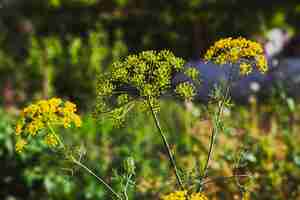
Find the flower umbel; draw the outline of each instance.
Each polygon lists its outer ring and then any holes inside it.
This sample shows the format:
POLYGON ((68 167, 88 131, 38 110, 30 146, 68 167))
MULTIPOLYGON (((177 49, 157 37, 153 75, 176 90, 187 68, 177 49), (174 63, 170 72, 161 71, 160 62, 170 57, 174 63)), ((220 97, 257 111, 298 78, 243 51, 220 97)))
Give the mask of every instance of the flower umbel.
POLYGON ((18 121, 16 125, 15 132, 18 138, 19 138, 15 148, 17 152, 21 152, 30 139, 38 136, 43 137, 46 144, 50 147, 54 147, 59 144, 58 137, 53 131, 53 127, 62 126, 66 128, 70 127, 73 123, 76 127, 81 127, 81 121, 80 116, 76 114, 76 105, 71 102, 62 100, 58 98, 52 98, 48 100, 41 100, 24 108, 21 113, 20 119, 18 121))
POLYGON ((189 100, 193 98, 195 96, 196 92, 194 87, 191 83, 187 82, 182 82, 184 83, 181 83, 177 85, 175 90, 177 94, 181 97, 189 100))
POLYGON ((164 200, 208 200, 208 198, 202 193, 197 193, 187 194, 189 193, 185 190, 181 191, 176 191, 171 193, 167 195, 162 196, 161 199, 164 200))
POLYGON ((236 64, 240 65, 240 71, 241 75, 246 75, 252 72, 254 65, 256 69, 262 73, 266 72, 268 68, 267 65, 267 61, 264 55, 263 47, 259 43, 252 41, 246 39, 241 37, 237 38, 233 38, 229 37, 230 38, 221 39, 213 44, 214 45, 209 48, 205 55, 205 60, 214 62, 217 64, 236 64))
MULTIPOLYGON (((153 51, 145 51, 135 55, 129 55, 123 60, 113 63, 110 73, 98 77, 96 114, 102 115, 105 114, 120 122, 120 116, 122 116, 137 103, 142 103, 142 105, 148 105, 150 101, 152 103, 158 102, 159 97, 171 91, 171 84, 172 76, 177 72, 184 72, 184 60, 175 56, 171 52, 166 50, 158 51, 153 51), (123 115, 115 115, 116 110, 123 115)), ((180 91, 179 95, 183 97, 188 96, 189 99, 195 93, 191 91, 192 85, 187 92, 180 91)), ((191 76, 195 77, 199 74, 194 69, 187 71, 191 76)), ((159 107, 159 105, 153 105, 153 107, 159 107)), ((177 92, 180 90, 174 90, 177 92)))

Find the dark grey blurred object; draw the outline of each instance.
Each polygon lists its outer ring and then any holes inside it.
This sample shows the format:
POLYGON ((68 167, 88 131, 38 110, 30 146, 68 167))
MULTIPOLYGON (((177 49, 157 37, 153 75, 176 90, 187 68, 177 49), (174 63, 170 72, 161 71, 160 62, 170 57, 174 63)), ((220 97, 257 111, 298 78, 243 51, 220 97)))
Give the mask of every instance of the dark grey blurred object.
MULTIPOLYGON (((299 91, 300 83, 300 58, 289 58, 279 61, 274 60, 269 62, 269 70, 265 75, 255 70, 250 74, 246 76, 240 76, 238 70, 238 66, 234 66, 233 74, 233 78, 231 90, 231 97, 234 101, 241 102, 248 102, 248 100, 251 95, 255 95, 259 98, 269 97, 276 87, 280 85, 287 91, 288 95, 298 97, 300 93, 299 91)), ((207 102, 209 100, 214 88, 229 80, 229 74, 232 69, 232 65, 217 65, 213 63, 206 63, 200 60, 198 61, 189 62, 185 67, 194 67, 198 69, 200 73, 199 78, 201 80, 201 84, 197 89, 197 95, 195 99, 197 101, 207 102)), ((174 85, 184 81, 192 81, 187 76, 181 73, 179 73, 174 76, 172 83, 174 85)))

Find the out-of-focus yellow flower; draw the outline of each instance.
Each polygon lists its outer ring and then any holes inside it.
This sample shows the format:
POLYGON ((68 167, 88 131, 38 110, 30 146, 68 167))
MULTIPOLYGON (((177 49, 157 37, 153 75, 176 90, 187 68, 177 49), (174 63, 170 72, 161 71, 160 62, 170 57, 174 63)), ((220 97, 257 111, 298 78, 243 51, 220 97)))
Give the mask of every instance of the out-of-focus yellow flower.
POLYGON ((73 117, 73 121, 76 127, 81 127, 82 123, 81 118, 77 115, 73 115, 72 119, 73 117))
POLYGON ((52 134, 48 134, 45 138, 45 143, 50 147, 54 147, 58 145, 58 141, 56 137, 54 137, 56 136, 52 134))
MULTIPOLYGON (((76 127, 80 127, 82 122, 81 121, 80 116, 76 114, 77 109, 75 104, 69 101, 64 102, 64 101, 58 98, 52 98, 48 100, 41 100, 24 108, 21 113, 21 117, 18 121, 16 125, 15 132, 18 137, 22 137, 41 135, 49 146, 50 147, 54 147, 58 145, 57 135, 53 132, 53 127, 62 126, 65 128, 71 127, 71 125, 75 125, 76 127), (44 134, 50 131, 53 133, 45 135, 44 134)), ((20 142, 16 144, 16 150, 20 153, 26 143, 20 142)))
POLYGON ((60 110, 60 112, 65 115, 71 114, 75 112, 76 112, 77 108, 76 109, 76 105, 69 101, 67 101, 66 103, 65 101, 64 108, 63 106, 60 110))
POLYGON ((58 98, 51 98, 49 101, 50 108, 53 112, 57 112, 57 110, 59 106, 62 102, 62 100, 58 98))
POLYGON ((183 190, 184 191, 176 191, 171 193, 167 195, 162 196, 162 198, 160 199, 165 200, 186 200, 187 196, 187 191, 183 190))
POLYGON ((29 123, 28 124, 26 127, 26 129, 25 129, 30 135, 35 136, 40 129, 44 128, 44 124, 41 120, 37 119, 34 120, 29 123))
POLYGON ((191 193, 191 197, 187 200, 208 200, 208 198, 202 193, 194 193, 192 195, 191 193))
POLYGON ((164 200, 208 200, 208 198, 202 193, 193 193, 189 195, 187 191, 185 190, 181 191, 176 191, 167 195, 162 196, 161 199, 164 200))
POLYGON ((252 69, 252 68, 251 64, 247 63, 244 63, 244 62, 240 64, 240 73, 243 75, 247 75, 247 74, 251 73, 252 69))
POLYGON ((16 144, 15 147, 16 152, 20 153, 21 152, 22 152, 27 143, 27 141, 23 139, 19 139, 16 144))
POLYGON ((20 135, 22 131, 23 125, 21 123, 17 123, 15 129, 15 133, 16 135, 20 135))
POLYGON ((230 37, 230 38, 221 39, 213 44, 214 45, 209 48, 205 55, 205 60, 214 62, 217 64, 240 64, 240 71, 243 76, 252 72, 252 66, 256 67, 259 72, 265 73, 268 69, 267 65, 267 61, 264 55, 264 52, 262 47, 259 43, 252 41, 246 39, 241 37, 234 39, 230 37))
POLYGON ((245 192, 243 195, 243 196, 242 200, 250 200, 250 192, 245 192))

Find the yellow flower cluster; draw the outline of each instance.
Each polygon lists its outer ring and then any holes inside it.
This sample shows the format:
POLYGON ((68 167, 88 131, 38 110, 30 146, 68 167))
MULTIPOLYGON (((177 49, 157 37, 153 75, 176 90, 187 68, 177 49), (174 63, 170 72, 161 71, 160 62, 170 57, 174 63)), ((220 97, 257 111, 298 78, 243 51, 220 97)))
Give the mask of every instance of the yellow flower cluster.
POLYGON ((208 198, 202 193, 193 193, 189 195, 187 191, 185 190, 181 191, 176 191, 167 195, 166 195, 161 198, 163 200, 208 200, 208 198))
POLYGON ((52 127, 57 126, 62 126, 65 128, 71 127, 72 123, 77 127, 81 127, 81 121, 80 117, 76 113, 76 105, 68 101, 64 101, 58 98, 52 98, 48 100, 41 100, 37 102, 26 107, 22 110, 20 118, 16 124, 15 133, 18 137, 18 140, 16 144, 15 148, 17 152, 21 152, 27 144, 27 140, 35 136, 40 133, 44 140, 46 144, 50 147, 55 147, 58 143, 58 137, 53 131, 52 127), (45 135, 43 134, 48 133, 45 135))
POLYGON ((214 43, 214 45, 209 48, 205 55, 205 60, 214 62, 217 64, 240 64, 240 72, 242 75, 246 75, 252 72, 253 68, 252 69, 253 64, 260 72, 265 73, 268 69, 267 65, 267 61, 264 55, 264 52, 262 47, 259 43, 248 40, 244 38, 239 37, 234 39, 230 37, 228 38, 222 39, 214 43))

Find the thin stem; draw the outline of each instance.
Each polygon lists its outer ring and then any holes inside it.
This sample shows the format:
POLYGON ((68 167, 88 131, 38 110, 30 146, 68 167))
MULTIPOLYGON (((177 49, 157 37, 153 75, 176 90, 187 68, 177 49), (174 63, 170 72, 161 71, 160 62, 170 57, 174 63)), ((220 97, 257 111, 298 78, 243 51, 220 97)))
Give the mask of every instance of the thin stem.
POLYGON ((132 174, 131 174, 127 176, 127 179, 126 184, 124 190, 124 192, 125 200, 128 200, 127 190, 129 185, 130 179, 131 181, 132 174))
POLYGON ((178 183, 182 190, 184 187, 181 179, 176 165, 175 160, 172 153, 169 145, 165 135, 164 134, 160 125, 160 123, 151 103, 149 99, 148 101, 149 105, 152 115, 153 118, 155 122, 156 126, 163 141, 165 147, 168 153, 169 160, 173 168, 178 183))
POLYGON ((226 85, 225 93, 218 108, 218 110, 216 114, 216 119, 215 117, 213 129, 211 134, 209 148, 206 161, 204 167, 203 175, 199 178, 201 179, 200 182, 198 190, 200 191, 202 186, 201 181, 202 180, 205 178, 206 178, 210 160, 212 156, 215 139, 219 132, 219 129, 220 121, 224 106, 228 98, 230 90, 232 78, 232 70, 230 70, 229 74, 229 78, 227 86, 226 85))
POLYGON ((64 144, 60 138, 56 133, 50 123, 46 123, 48 124, 48 127, 51 132, 55 137, 61 145, 63 148, 64 149, 65 149, 65 145, 64 144))
POLYGON ((219 130, 219 125, 221 116, 223 109, 223 108, 228 97, 227 97, 229 93, 229 87, 227 87, 225 93, 224 97, 222 99, 220 106, 219 105, 218 109, 212 132, 211 136, 210 141, 209 149, 207 157, 205 164, 204 171, 202 177, 203 178, 205 178, 206 177, 209 164, 209 162, 212 156, 213 151, 213 147, 215 142, 216 135, 218 134, 219 130))
MULTIPOLYGON (((118 198, 119 200, 123 200, 120 195, 117 194, 103 179, 98 176, 91 170, 86 166, 84 164, 77 160, 71 155, 70 157, 72 162, 77 165, 84 169, 85 170, 91 175, 93 176, 105 186, 105 188, 118 198)), ((60 138, 56 133, 51 125, 52 124, 48 124, 48 126, 51 132, 56 138, 62 146, 64 150, 66 148, 64 144, 60 138)), ((66 157, 68 157, 67 154, 66 157)))
POLYGON ((116 192, 101 178, 95 174, 95 173, 82 163, 74 158, 72 155, 71 158, 72 162, 79 166, 85 170, 91 175, 93 176, 104 185, 106 189, 112 193, 116 198, 122 200, 122 197, 116 192))

